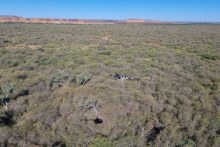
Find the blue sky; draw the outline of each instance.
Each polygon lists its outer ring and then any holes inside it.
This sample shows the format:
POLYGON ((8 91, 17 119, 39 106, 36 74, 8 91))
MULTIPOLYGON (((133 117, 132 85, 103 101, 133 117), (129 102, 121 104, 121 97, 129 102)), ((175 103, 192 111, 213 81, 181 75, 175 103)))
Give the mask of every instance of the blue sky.
POLYGON ((118 19, 137 18, 157 20, 178 21, 209 21, 220 22, 220 0, 0 0, 0 15, 13 15, 27 17, 39 17, 62 18, 78 18, 101 19, 118 19))

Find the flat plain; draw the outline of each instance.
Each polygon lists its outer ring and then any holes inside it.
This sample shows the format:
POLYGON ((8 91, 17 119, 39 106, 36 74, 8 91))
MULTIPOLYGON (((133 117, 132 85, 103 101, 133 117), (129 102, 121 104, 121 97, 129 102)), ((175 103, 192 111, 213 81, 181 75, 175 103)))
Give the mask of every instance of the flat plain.
POLYGON ((117 25, 66 25, 7 23, 1 23, 0 28, 0 94, 1 98, 0 113, 0 146, 63 146, 119 147, 160 146, 192 147, 219 146, 220 140, 220 25, 117 25), (128 79, 115 79, 116 74, 128 77, 128 79))

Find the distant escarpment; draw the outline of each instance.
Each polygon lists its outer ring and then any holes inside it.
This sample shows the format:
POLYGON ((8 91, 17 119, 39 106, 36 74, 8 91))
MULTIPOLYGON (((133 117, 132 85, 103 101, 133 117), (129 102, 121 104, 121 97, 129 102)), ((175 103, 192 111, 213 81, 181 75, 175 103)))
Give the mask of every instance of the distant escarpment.
POLYGON ((52 18, 27 18, 15 16, 0 15, 0 22, 15 22, 30 23, 34 23, 51 24, 173 24, 173 22, 157 21, 152 20, 136 19, 118 20, 113 20, 95 19, 70 19, 52 18))

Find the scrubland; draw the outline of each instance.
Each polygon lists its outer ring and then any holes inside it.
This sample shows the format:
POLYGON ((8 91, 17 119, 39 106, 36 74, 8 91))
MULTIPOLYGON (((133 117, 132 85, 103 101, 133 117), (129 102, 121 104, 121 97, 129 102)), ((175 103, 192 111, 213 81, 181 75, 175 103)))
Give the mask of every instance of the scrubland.
POLYGON ((0 25, 0 94, 2 102, 0 106, 0 146, 58 146, 125 147, 160 146, 183 147, 212 147, 219 146, 220 142, 220 25, 60 25, 38 24, 6 23, 0 25), (113 75, 117 73, 126 75, 136 78, 133 80, 116 80, 113 75), (97 109, 97 118, 95 111, 97 109))

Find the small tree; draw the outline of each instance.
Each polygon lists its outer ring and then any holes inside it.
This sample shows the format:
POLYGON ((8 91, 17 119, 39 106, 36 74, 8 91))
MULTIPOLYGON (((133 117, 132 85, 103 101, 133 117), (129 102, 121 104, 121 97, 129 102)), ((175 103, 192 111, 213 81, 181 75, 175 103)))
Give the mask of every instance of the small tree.
POLYGON ((91 109, 94 109, 96 118, 98 118, 98 112, 96 106, 97 108, 98 100, 93 101, 83 102, 85 103, 80 106, 82 107, 87 111, 91 109))
POLYGON ((122 80, 120 81, 129 80, 139 80, 141 79, 137 78, 124 74, 120 74, 116 73, 114 75, 115 80, 122 80))
POLYGON ((8 82, 4 84, 0 87, 0 100, 2 104, 6 109, 7 111, 8 107, 8 104, 10 100, 10 97, 13 92, 15 88, 15 84, 11 82, 8 82))
POLYGON ((75 76, 68 70, 58 70, 58 71, 52 74, 49 79, 50 79, 50 87, 54 86, 58 86, 59 87, 68 85, 73 82, 75 82, 75 76))
POLYGON ((70 71, 71 70, 64 69, 66 70, 59 70, 51 75, 49 79, 50 81, 50 87, 60 87, 67 86, 71 84, 75 84, 79 86, 83 86, 91 79, 92 75, 91 73, 86 73, 77 75, 70 71))
POLYGON ((93 109, 94 109, 96 118, 94 120, 95 123, 98 124, 103 122, 103 120, 99 118, 98 113, 97 106, 98 108, 98 100, 91 100, 91 99, 87 101, 84 101, 82 105, 80 106, 87 111, 93 109))
POLYGON ((76 84, 79 85, 83 86, 90 80, 92 75, 89 73, 87 74, 85 74, 81 76, 77 76, 76 79, 76 84))

